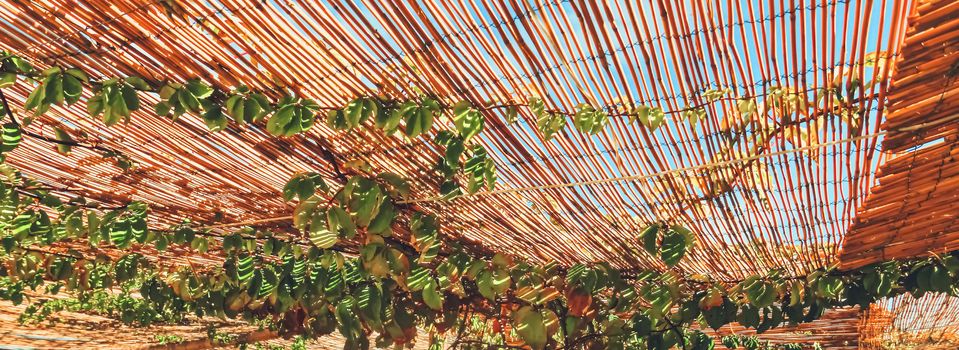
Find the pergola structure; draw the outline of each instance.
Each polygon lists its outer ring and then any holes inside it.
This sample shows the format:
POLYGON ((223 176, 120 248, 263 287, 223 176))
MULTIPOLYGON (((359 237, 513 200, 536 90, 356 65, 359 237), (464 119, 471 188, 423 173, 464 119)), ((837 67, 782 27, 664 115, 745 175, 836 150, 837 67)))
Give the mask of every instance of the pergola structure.
MULTIPOLYGON (((185 115, 173 121, 145 108, 131 114, 132 122, 108 127, 76 106, 56 106, 23 128, 27 136, 8 162, 66 197, 79 194, 112 207, 135 201, 148 202, 157 230, 187 220, 211 232, 252 225, 296 236, 291 216, 295 206, 282 200, 282 186, 296 173, 312 170, 333 184, 345 174, 393 172, 410 180, 411 194, 401 204, 436 215, 445 227, 444 238, 484 254, 499 252, 541 263, 606 262, 624 271, 668 268, 645 252, 637 236, 651 221, 682 224, 694 232, 697 244, 675 270, 731 283, 775 268, 794 278, 828 266, 852 269, 887 260, 930 256, 959 249, 957 225, 959 74, 959 0, 682 1, 462 1, 322 1, 14 0, 0 3, 0 48, 30 60, 37 68, 78 66, 93 77, 138 76, 153 84, 199 78, 224 92, 243 84, 276 100, 290 92, 316 100, 321 109, 340 108, 359 95, 401 100, 429 94, 445 105, 468 100, 482 112, 486 127, 473 139, 487 150, 496 168, 495 188, 448 200, 437 194, 443 184, 429 174, 445 150, 431 136, 456 127, 451 118, 439 118, 425 137, 410 139, 363 125, 364 132, 343 132, 321 124, 293 137, 274 138, 261 127, 232 124, 217 132, 209 131, 202 118, 185 115), (568 127, 548 136, 530 105, 535 97, 556 115, 574 117, 580 102, 609 111, 609 123, 599 134, 583 133, 568 127), (46 138, 54 138, 56 127, 84 145, 62 157, 46 138), (635 121, 625 109, 638 104, 662 110, 661 120, 635 121), (104 151, 117 151, 136 164, 132 169, 121 169, 104 151)), ((773 342, 818 341, 830 348, 884 348, 893 343, 924 342, 952 349, 956 343, 956 300, 940 294, 917 299, 906 295, 876 303, 867 310, 835 309, 816 322, 760 335, 773 342)), ((148 347, 154 338, 109 343, 28 338, 40 326, 15 326, 5 317, 0 345, 148 347)), ((219 255, 174 247, 162 253, 145 247, 139 251, 161 266, 221 265, 219 255)), ((11 108, 21 115, 32 86, 19 84, 4 89, 11 108)), ((145 93, 141 102, 152 107, 161 97, 145 93)), ((411 233, 398 230, 395 239, 409 242, 411 233)), ((743 333, 733 325, 716 333, 743 333)))

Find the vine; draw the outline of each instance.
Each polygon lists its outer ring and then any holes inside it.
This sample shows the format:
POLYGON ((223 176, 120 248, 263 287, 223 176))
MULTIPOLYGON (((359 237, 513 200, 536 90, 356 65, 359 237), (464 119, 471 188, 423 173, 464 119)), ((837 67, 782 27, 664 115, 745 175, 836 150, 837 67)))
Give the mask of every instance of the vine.
POLYGON ((721 338, 722 345, 731 350, 741 349, 750 350, 801 350, 805 349, 818 350, 823 350, 822 346, 817 342, 809 343, 794 343, 772 344, 770 342, 760 340, 757 336, 729 335, 721 338))
MULTIPOLYGON (((61 309, 118 315, 123 322, 141 325, 176 320, 188 315, 241 319, 254 323, 265 321, 282 334, 314 338, 337 331, 346 338, 346 348, 411 344, 420 330, 428 333, 433 346, 441 346, 444 334, 452 332, 452 346, 459 348, 535 348, 712 349, 715 341, 701 330, 736 323, 761 333, 780 326, 813 321, 831 307, 866 306, 877 299, 907 293, 917 296, 931 292, 957 294, 959 252, 922 259, 886 262, 855 270, 820 269, 806 276, 787 276, 777 270, 736 281, 719 281, 696 275, 685 275, 676 267, 695 245, 697 236, 686 227, 666 222, 653 223, 636 237, 648 253, 661 259, 666 269, 623 272, 602 261, 565 267, 552 263, 538 264, 502 254, 483 254, 446 241, 438 218, 401 203, 410 196, 410 184, 397 174, 343 174, 332 155, 324 155, 333 165, 336 181, 329 183, 317 173, 298 173, 281 189, 284 200, 297 202, 291 220, 294 233, 283 235, 252 227, 197 228, 188 221, 163 230, 151 222, 147 204, 134 201, 115 208, 102 208, 79 196, 65 201, 60 192, 26 177, 8 164, 0 164, 0 238, 3 266, 0 270, 0 298, 19 304, 30 299, 26 290, 79 295, 76 299, 34 301, 22 319, 38 321, 61 309), (171 245, 220 258, 217 266, 171 266, 141 253, 145 249, 165 252, 171 245), (118 288, 137 289, 139 296, 112 297, 106 291, 118 288)), ((434 170, 443 178, 438 189, 448 198, 495 187, 495 165, 484 147, 474 141, 484 127, 483 111, 504 107, 507 122, 516 122, 519 104, 476 106, 464 101, 449 105, 427 95, 403 102, 362 96, 341 107, 326 107, 304 97, 287 96, 273 102, 265 95, 241 86, 224 93, 195 78, 184 82, 150 82, 133 76, 94 82, 81 70, 52 67, 40 72, 16 56, 2 54, 1 89, 17 83, 19 77, 38 84, 23 106, 37 116, 54 106, 78 104, 85 86, 94 93, 86 102, 88 113, 108 126, 131 122, 132 112, 142 109, 138 93, 155 93, 160 98, 153 112, 174 119, 198 114, 212 131, 223 130, 233 123, 263 125, 272 136, 285 137, 311 130, 321 112, 330 128, 349 131, 371 123, 381 131, 417 138, 432 130, 436 116, 449 114, 454 128, 437 132, 434 141, 445 149, 434 170), (465 189, 457 182, 465 177, 465 189)), ((652 130, 663 124, 666 112, 649 106, 620 106, 620 111, 580 104, 574 113, 547 110, 542 99, 533 96, 526 104, 546 140, 564 129, 570 116, 575 129, 591 135, 602 131, 613 115, 626 116, 652 130)), ((18 122, 4 98, 4 111, 11 119, 4 124, 0 153, 7 157, 26 135, 57 144, 60 152, 68 155, 71 146, 92 147, 129 168, 135 163, 117 151, 81 140, 60 129, 52 139, 22 131, 29 118, 18 122)), ((769 108, 801 110, 800 93, 778 90, 770 94, 769 108)), ((693 127, 704 114, 703 105, 678 111, 693 127)), ((760 113, 751 98, 736 99, 742 114, 760 113)), ((722 100, 731 90, 704 91, 706 100, 722 100)), ((754 341, 729 338, 741 344, 754 341)))

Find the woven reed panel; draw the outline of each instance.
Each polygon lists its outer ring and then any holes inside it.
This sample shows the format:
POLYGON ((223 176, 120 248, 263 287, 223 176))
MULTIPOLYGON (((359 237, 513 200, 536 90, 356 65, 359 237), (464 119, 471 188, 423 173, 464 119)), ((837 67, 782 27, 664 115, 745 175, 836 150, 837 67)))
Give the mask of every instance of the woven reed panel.
MULTIPOLYGON (((874 50, 896 55, 910 4, 903 1, 867 2, 846 0, 770 2, 582 1, 500 2, 432 0, 414 3, 395 1, 164 1, 46 0, 1 2, 0 7, 0 46, 30 59, 41 68, 57 65, 82 67, 95 79, 131 75, 178 81, 200 77, 225 91, 242 82, 277 99, 285 89, 335 108, 360 95, 406 99, 425 92, 449 104, 461 100, 524 104, 529 96, 543 96, 548 108, 570 112, 582 101, 612 110, 624 101, 661 107, 669 113, 664 126, 654 131, 616 116, 602 133, 591 137, 569 127, 549 142, 536 128, 536 118, 522 107, 518 124, 507 124, 501 110, 485 111, 486 127, 479 140, 495 158, 502 192, 446 202, 427 201, 414 204, 421 210, 440 215, 448 237, 539 261, 555 260, 565 265, 602 260, 623 268, 663 268, 658 259, 643 252, 635 235, 652 221, 671 221, 694 229, 699 242, 679 268, 729 280, 779 267, 794 275, 834 263, 844 233, 870 185, 879 154, 875 134, 884 112, 879 99, 887 91, 885 82, 861 89, 840 107, 860 110, 854 129, 833 112, 841 106, 810 104, 795 114, 771 107, 747 117, 738 111, 736 96, 765 96, 776 86, 797 90, 802 99, 818 101, 823 92, 810 88, 879 69, 865 59, 874 50), (730 126, 744 120, 769 127, 763 140, 736 134, 730 126), (680 117, 685 106, 703 106, 707 114, 694 126, 680 117), (708 102, 701 92, 721 87, 736 90, 730 97, 708 102), (734 161, 718 169, 709 164, 734 161)), ((280 139, 267 136, 261 126, 235 127, 210 134, 197 116, 184 116, 175 122, 142 111, 134 114, 130 125, 108 128, 86 115, 83 104, 54 109, 29 126, 28 131, 50 136, 57 125, 96 144, 121 150, 140 165, 134 172, 121 172, 95 151, 77 148, 70 158, 55 154, 52 145, 29 138, 8 158, 28 174, 48 184, 110 203, 144 199, 165 224, 188 218, 200 224, 270 219, 289 215, 293 206, 279 200, 278 190, 295 171, 317 171, 334 183, 336 171, 323 156, 328 149, 340 164, 367 162, 371 173, 388 170, 413 178, 414 199, 436 196, 438 183, 430 171, 442 150, 424 138, 410 141, 369 128, 363 132, 339 133, 320 125, 302 136, 280 139)), ((22 84, 8 92, 14 106, 20 106, 30 90, 22 84)), ((430 134, 453 127, 450 119, 441 117, 430 134)), ((280 223, 273 228, 296 234, 280 223)), ((156 97, 143 95, 147 107, 156 97)))
POLYGON ((860 208, 844 244, 841 260, 844 268, 853 268, 882 260, 915 257, 959 249, 959 205, 959 164, 956 160, 959 153, 959 63, 959 1, 928 1, 919 5, 909 20, 909 26, 903 50, 889 95, 889 115, 883 127, 887 132, 883 143, 884 151, 894 152, 894 157, 881 166, 878 172, 878 185, 872 188, 865 206, 860 208))
POLYGON ((825 349, 837 349, 844 350, 859 349, 859 335, 861 319, 861 312, 856 308, 827 309, 820 319, 814 321, 793 326, 789 325, 772 329, 760 334, 756 334, 755 329, 744 328, 737 323, 732 323, 722 327, 718 330, 706 329, 706 333, 714 337, 717 349, 728 349, 720 343, 722 337, 730 334, 749 336, 755 336, 763 341, 768 341, 772 344, 797 343, 803 343, 807 344, 818 343, 825 349))
POLYGON ((920 300, 908 295, 885 299, 873 304, 863 316, 860 344, 860 349, 924 349, 937 350, 956 349, 959 345, 959 298, 941 294, 926 294, 920 300))
POLYGON ((883 143, 884 151, 901 152, 956 134, 959 109, 959 31, 959 2, 944 0, 931 1, 923 1, 909 19, 909 26, 904 43, 903 52, 896 64, 897 71, 893 78, 893 85, 888 96, 889 114, 883 128, 888 131, 883 143))

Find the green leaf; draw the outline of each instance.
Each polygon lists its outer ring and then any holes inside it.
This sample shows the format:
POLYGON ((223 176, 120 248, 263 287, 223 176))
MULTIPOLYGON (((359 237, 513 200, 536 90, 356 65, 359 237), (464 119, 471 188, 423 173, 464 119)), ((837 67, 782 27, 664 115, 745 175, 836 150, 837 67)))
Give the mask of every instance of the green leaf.
POLYGON ((390 201, 384 201, 381 205, 379 210, 376 215, 367 227, 367 232, 370 233, 380 235, 386 237, 390 236, 392 232, 392 224, 397 215, 395 208, 390 201))
POLYGON ((54 74, 47 77, 44 81, 43 86, 45 90, 45 99, 44 103, 48 105, 51 104, 61 104, 66 98, 63 87, 63 78, 62 74, 54 74))
POLYGON ((734 303, 724 296, 723 301, 721 306, 712 308, 707 310, 703 310, 703 315, 704 319, 709 326, 715 330, 717 330, 726 324, 735 320, 738 308, 735 303, 734 303))
POLYGON ((209 243, 207 239, 203 237, 196 237, 191 241, 190 245, 192 249, 197 251, 201 253, 206 253, 208 249, 209 243))
POLYGON ((634 123, 638 121, 643 125, 648 127, 650 122, 649 118, 650 114, 650 107, 645 105, 639 105, 631 110, 629 113, 629 122, 634 123))
POLYGON ((424 289, 434 279, 430 274, 429 270, 420 266, 416 265, 411 268, 409 277, 407 279, 407 286, 410 291, 419 291, 424 289))
POLYGON ((484 269, 476 275, 476 280, 477 288, 481 295, 486 298, 490 300, 495 300, 496 293, 493 287, 494 283, 492 272, 488 269, 484 269))
POLYGON ((302 180, 299 183, 297 191, 299 198, 303 200, 315 194, 317 190, 324 192, 328 192, 330 188, 318 173, 310 172, 302 173, 298 175, 302 180))
POLYGON ((288 127, 285 136, 291 136, 295 134, 308 131, 315 122, 315 108, 305 106, 314 103, 309 100, 303 100, 302 105, 297 107, 294 122, 288 127))
POLYGON ((267 99, 263 94, 255 93, 248 96, 247 100, 244 103, 244 119, 248 122, 256 122, 262 120, 263 117, 272 111, 272 107, 267 99))
MULTIPOLYGON (((48 275, 52 280, 57 281, 67 280, 72 275, 74 259, 70 258, 57 257, 53 259, 49 265, 48 270, 48 275)), ((116 269, 117 278, 126 277, 125 273, 127 272, 125 268, 116 269)), ((124 261, 122 258, 120 262, 124 261)))
POLYGON ((464 100, 453 106, 454 123, 458 132, 464 141, 467 142, 482 130, 484 125, 484 120, 481 113, 477 110, 473 108, 469 101, 464 100))
POLYGON ((243 96, 235 94, 227 98, 224 104, 224 108, 226 109, 226 113, 232 117, 233 119, 242 124, 248 122, 244 114, 244 103, 243 96))
POLYGON ((119 90, 114 89, 109 97, 109 108, 115 116, 112 121, 108 122, 105 119, 105 123, 109 126, 113 125, 118 121, 120 116, 127 117, 130 115, 129 109, 119 90))
POLYGON ((16 83, 17 79, 17 75, 16 73, 8 72, 3 72, 5 73, 0 73, 0 88, 6 88, 12 86, 16 83))
POLYGON ((691 340, 692 344, 690 348, 692 350, 713 350, 715 347, 714 340, 708 335, 700 331, 696 331, 691 340))
MULTIPOLYGON (((301 201, 294 210, 293 217, 293 222, 295 227, 300 230, 305 230, 308 226, 312 226, 316 220, 315 215, 323 211, 319 210, 316 210, 316 207, 321 200, 318 196, 312 196, 301 201)), ((323 213, 321 217, 325 217, 325 213, 323 213)))
POLYGON ((8 71, 14 71, 24 73, 28 73, 33 72, 34 68, 29 62, 25 60, 18 56, 12 55, 8 55, 5 63, 9 63, 8 71))
POLYGON ((200 100, 205 99, 212 95, 214 90, 211 86, 207 85, 198 79, 191 79, 186 83, 186 88, 195 99, 200 100))
POLYGON ((440 247, 440 241, 438 237, 438 228, 435 217, 431 215, 424 215, 417 213, 410 219, 410 230, 414 239, 414 247, 421 255, 420 260, 423 264, 430 261, 438 254, 440 247))
POLYGON ((133 87, 129 85, 125 84, 120 87, 120 96, 124 101, 126 106, 129 111, 134 111, 139 109, 140 105, 139 101, 139 97, 133 87))
POLYGON ((609 122, 608 116, 605 111, 597 110, 592 106, 585 104, 581 104, 576 106, 577 111, 574 116, 574 126, 577 130, 594 135, 602 131, 609 122))
MULTIPOLYGON (((181 114, 186 111, 193 112, 198 112, 200 109, 200 100, 197 96, 192 93, 187 89, 179 89, 175 95, 180 107, 183 107, 179 111, 175 109, 174 112, 175 115, 181 114)), ((171 101, 173 99, 171 96, 171 101)))
POLYGON ((892 289, 894 284, 898 284, 899 275, 898 270, 893 270, 889 271, 873 267, 864 270, 864 274, 862 280, 864 288, 871 294, 879 298, 888 296, 892 289))
MULTIPOLYGON (((26 100, 24 105, 24 109, 29 110, 34 110, 40 108, 40 106, 46 104, 44 101, 46 100, 46 90, 45 85, 41 84, 34 89, 28 96, 26 100)), ((38 110, 35 112, 40 112, 39 114, 43 113, 38 110)))
POLYGON ((937 292, 949 292, 953 283, 951 278, 947 269, 937 264, 935 264, 930 267, 929 280, 930 291, 937 292))
POLYGON ((659 224, 652 224, 644 229, 640 234, 639 238, 645 250, 654 256, 658 254, 657 240, 660 226, 659 224))
POLYGON ((502 269, 493 269, 491 273, 491 286, 492 291, 498 295, 504 294, 509 290, 511 283, 511 278, 509 274, 508 270, 502 269))
POLYGON ((69 68, 64 71, 66 77, 68 76, 76 80, 80 83, 85 83, 89 81, 89 78, 87 74, 81 70, 76 68, 69 68))
POLYGON ((139 217, 131 218, 131 229, 133 237, 138 243, 145 243, 149 232, 146 222, 145 218, 139 217))
POLYGON ((411 112, 415 105, 411 103, 404 103, 398 108, 392 111, 388 112, 381 110, 376 114, 374 122, 376 127, 377 127, 389 134, 395 132, 398 127, 401 120, 405 119, 405 115, 411 112))
POLYGON ((760 324, 760 319, 759 308, 748 304, 740 308, 740 312, 737 321, 741 325, 748 328, 757 328, 760 324))
POLYGON ((62 75, 62 86, 64 98, 67 103, 70 104, 76 103, 79 99, 82 93, 82 84, 76 77, 69 75, 62 75))
POLYGON ((443 306, 443 296, 442 292, 438 290, 438 283, 434 279, 430 279, 425 286, 422 291, 422 296, 425 304, 429 307, 434 310, 441 311, 443 306))
POLYGON ((362 178, 352 189, 349 203, 349 209, 354 215, 356 225, 362 227, 368 227, 373 219, 378 213, 382 204, 386 199, 377 183, 362 178))
POLYGON ((131 227, 131 223, 127 220, 123 219, 114 223, 110 232, 110 241, 115 245, 120 248, 124 248, 128 247, 132 241, 133 237, 133 233, 131 227))
POLYGON ((341 110, 331 110, 327 112, 326 123, 329 127, 335 130, 346 130, 350 129, 354 127, 347 119, 346 114, 341 110))
POLYGON ((482 145, 477 144, 471 150, 472 156, 468 159, 464 165, 464 172, 468 175, 467 192, 474 195, 478 190, 484 186, 489 190, 493 190, 496 180, 496 172, 495 164, 482 145))
POLYGON ((325 211, 317 211, 313 216, 312 222, 310 226, 310 241, 319 248, 324 249, 331 248, 339 241, 339 237, 337 233, 328 229, 323 223, 326 219, 325 211))
POLYGON ((406 124, 406 130, 405 128, 406 135, 410 138, 414 138, 430 130, 432 127, 434 115, 432 110, 423 106, 417 106, 404 115, 406 124))
POLYGON ((329 230, 337 232, 339 235, 348 239, 352 239, 356 235, 357 231, 356 226, 347 212, 341 206, 331 206, 327 212, 327 221, 329 230))
POLYGON ((543 100, 537 97, 531 97, 528 101, 528 106, 532 114, 539 119, 545 116, 546 114, 544 102, 543 100))
POLYGON ((153 89, 150 86, 143 78, 135 76, 131 76, 124 78, 125 82, 130 85, 134 88, 141 91, 149 91, 153 89))
POLYGON ((275 136, 279 136, 284 135, 284 132, 286 125, 290 124, 293 119, 295 112, 295 107, 291 104, 287 104, 278 109, 269 120, 267 123, 267 131, 275 136))
POLYGON ((749 116, 756 111, 756 104, 755 100, 748 98, 742 98, 737 101, 737 108, 740 114, 742 119, 746 119, 749 116))
POLYGON ((835 300, 842 296, 845 288, 844 282, 840 277, 825 275, 819 278, 816 284, 817 286, 817 295, 828 300, 835 300))
POLYGON ((276 136, 290 136, 307 131, 311 128, 315 121, 315 112, 319 107, 314 101, 306 99, 297 99, 287 96, 280 104, 281 107, 277 110, 267 123, 267 131, 276 136))
POLYGON ((567 122, 564 116, 558 114, 546 113, 539 116, 537 120, 537 126, 540 132, 542 133, 545 140, 549 141, 560 131, 566 126, 567 122))
POLYGON ((154 110, 156 114, 162 116, 166 116, 170 114, 171 109, 170 104, 166 101, 159 101, 155 106, 154 110))
POLYGON ((377 115, 379 110, 379 106, 373 99, 367 98, 359 98, 350 102, 341 112, 341 114, 344 119, 344 129, 351 129, 360 125, 373 116, 377 115))
POLYGON ((245 256, 243 257, 238 257, 236 260, 236 273, 235 277, 238 282, 242 285, 251 280, 254 275, 255 268, 254 263, 253 257, 249 256, 245 256))
POLYGON ((392 172, 383 172, 377 175, 377 179, 381 180, 388 184, 387 189, 392 195, 397 195, 401 198, 408 198, 410 193, 410 184, 406 179, 392 172))
POLYGON ((19 144, 22 138, 20 126, 14 122, 9 122, 2 125, 2 143, 0 143, 0 153, 6 153, 11 151, 15 149, 19 144))
POLYGON ((662 261, 669 267, 676 266, 685 254, 687 247, 687 237, 680 232, 670 228, 663 236, 662 242, 661 257, 662 261))
POLYGON ((699 301, 695 299, 689 299, 682 303, 679 307, 679 314, 684 321, 694 321, 700 316, 701 312, 699 305, 699 301))
POLYGON ((514 106, 510 106, 506 108, 505 116, 508 124, 513 124, 517 122, 518 120, 518 109, 514 106))
POLYGON ((278 285, 278 277, 275 271, 271 268, 262 268, 256 271, 261 273, 262 279, 256 294, 256 297, 261 298, 271 295, 276 289, 278 285))
POLYGON ((689 121, 691 126, 695 127, 699 120, 705 117, 706 113, 705 109, 701 107, 698 108, 690 109, 683 111, 683 117, 689 121))
POLYGON ((210 103, 205 103, 204 110, 201 116, 209 130, 212 132, 220 131, 226 128, 229 122, 222 112, 222 108, 218 105, 210 103))
POLYGON ((248 123, 256 122, 260 120, 271 111, 271 107, 269 103, 263 95, 257 93, 247 94, 250 90, 243 85, 235 89, 235 93, 228 98, 224 103, 225 113, 242 125, 248 123))
POLYGON ((95 117, 101 114, 104 110, 106 105, 105 96, 102 89, 95 93, 91 98, 87 100, 87 111, 89 116, 95 117))
POLYGON ((368 284, 361 289, 357 298, 357 305, 360 309, 361 315, 366 322, 375 329, 381 329, 383 322, 382 316, 383 312, 383 292, 379 284, 368 284))
MULTIPOLYGON (((435 138, 435 142, 438 144, 446 147, 443 160, 448 168, 454 170, 459 168, 459 160, 465 150, 464 141, 462 137, 454 135, 451 131, 443 130, 438 133, 435 138)), ((444 174, 445 177, 452 177, 448 174, 444 174)))
POLYGON ((649 302, 650 306, 649 312, 654 318, 658 318, 666 314, 673 304, 673 301, 671 293, 668 287, 657 284, 652 284, 643 288, 642 295, 643 299, 649 302))
POLYGON ((547 334, 544 319, 541 313, 529 306, 524 306, 513 313, 512 317, 516 333, 519 335, 522 340, 534 350, 544 349, 547 341, 547 334))
POLYGON ((750 302, 758 308, 762 308, 770 306, 776 300, 777 294, 776 287, 767 281, 761 279, 757 276, 749 276, 743 283, 745 293, 750 302))
POLYGON ((658 107, 654 107, 649 109, 648 123, 647 127, 652 131, 654 131, 661 126, 665 118, 665 114, 662 109, 658 107))
POLYGON ((12 228, 11 232, 13 237, 14 237, 19 241, 23 241, 26 237, 30 230, 36 218, 35 212, 31 210, 32 211, 27 211, 20 214, 15 217, 11 224, 12 228))
POLYGON ((739 346, 739 338, 736 336, 728 335, 730 336, 726 336, 722 337, 722 344, 727 348, 732 350, 736 350, 739 346))

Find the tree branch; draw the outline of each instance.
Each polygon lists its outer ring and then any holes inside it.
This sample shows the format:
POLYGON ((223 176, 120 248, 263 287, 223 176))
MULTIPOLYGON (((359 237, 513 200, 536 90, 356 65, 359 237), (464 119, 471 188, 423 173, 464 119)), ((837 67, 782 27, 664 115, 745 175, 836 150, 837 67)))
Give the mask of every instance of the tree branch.
POLYGON ((0 90, 0 100, 2 100, 3 107, 9 117, 10 117, 11 121, 21 127, 21 133, 36 139, 61 145, 91 149, 106 152, 114 152, 122 154, 122 153, 116 150, 97 145, 91 145, 82 143, 75 141, 60 140, 55 138, 50 137, 37 134, 23 129, 17 120, 1 88, 0 90))

